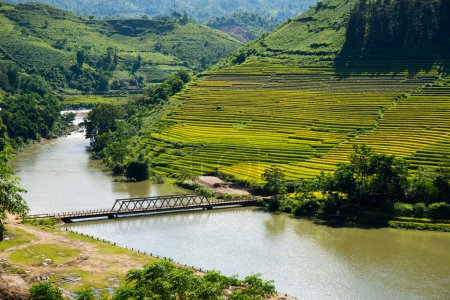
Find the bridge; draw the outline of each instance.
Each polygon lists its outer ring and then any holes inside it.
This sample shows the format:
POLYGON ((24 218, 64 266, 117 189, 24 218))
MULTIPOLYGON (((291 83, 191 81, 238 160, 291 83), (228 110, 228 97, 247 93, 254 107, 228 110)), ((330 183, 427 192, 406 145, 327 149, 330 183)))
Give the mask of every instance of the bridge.
POLYGON ((249 206, 257 204, 255 199, 209 199, 205 196, 192 194, 184 194, 182 195, 173 195, 150 197, 121 199, 117 199, 111 209, 90 210, 61 213, 47 214, 26 215, 22 216, 25 220, 51 218, 59 219, 66 223, 70 223, 76 220, 81 221, 85 221, 97 219, 112 219, 124 217, 181 211, 198 210, 210 210, 216 207, 237 206, 249 206))

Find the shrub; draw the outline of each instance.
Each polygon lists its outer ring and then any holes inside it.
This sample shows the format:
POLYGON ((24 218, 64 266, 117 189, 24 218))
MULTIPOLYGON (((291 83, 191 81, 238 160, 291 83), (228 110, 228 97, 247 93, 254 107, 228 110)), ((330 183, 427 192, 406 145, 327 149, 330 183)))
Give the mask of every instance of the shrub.
POLYGON ((395 216, 399 216, 410 217, 414 215, 414 208, 412 204, 410 204, 399 202, 395 202, 397 203, 394 203, 393 211, 395 216))
POLYGON ((293 201, 289 200, 282 200, 284 201, 280 201, 279 211, 281 211, 287 213, 292 213, 294 211, 295 207, 295 205, 293 201))
POLYGON ((313 199, 308 199, 300 202, 297 206, 294 211, 295 216, 311 216, 317 214, 318 211, 320 207, 320 203, 317 200, 313 199))
POLYGON ((280 200, 276 199, 273 199, 269 201, 269 203, 268 207, 269 211, 274 212, 274 211, 278 211, 278 210, 280 206, 280 200))
POLYGON ((40 283, 34 284, 30 289, 30 300, 63 300, 62 294, 60 290, 56 287, 52 286, 50 283, 46 282, 42 282, 40 283))
POLYGON ((450 219, 450 205, 444 202, 440 202, 438 203, 434 203, 428 206, 427 213, 428 217, 434 219, 450 219))
POLYGON ((149 170, 147 164, 142 162, 137 161, 133 161, 128 164, 125 171, 125 175, 128 179, 136 181, 143 181, 149 178, 149 170))
POLYGON ((78 300, 94 300, 94 294, 92 290, 87 288, 75 292, 76 294, 75 299, 78 300))
POLYGON ((425 204, 423 203, 416 203, 413 208, 413 213, 414 217, 421 218, 425 217, 427 208, 425 204))
POLYGON ((328 215, 336 215, 339 209, 339 205, 335 198, 328 197, 326 200, 321 203, 321 207, 323 214, 328 215))

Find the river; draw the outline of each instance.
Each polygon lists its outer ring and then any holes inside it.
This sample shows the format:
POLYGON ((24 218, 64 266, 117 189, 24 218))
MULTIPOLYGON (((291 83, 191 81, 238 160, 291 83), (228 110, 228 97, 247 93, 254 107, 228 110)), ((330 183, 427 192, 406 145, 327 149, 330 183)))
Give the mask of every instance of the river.
MULTIPOLYGON (((67 225, 72 230, 96 236, 126 246, 150 252, 173 259, 181 263, 203 268, 219 270, 228 275, 237 274, 241 277, 254 273, 261 273, 264 279, 274 279, 278 290, 305 299, 450 299, 450 233, 412 231, 392 229, 335 228, 316 224, 312 221, 296 219, 284 214, 270 214, 255 208, 236 208, 234 209, 182 213, 67 225)), ((181 193, 187 192, 170 184, 134 183, 116 182, 100 162, 89 159, 87 148, 89 141, 84 138, 83 133, 75 133, 66 137, 34 144, 18 154, 12 165, 18 176, 22 178, 21 185, 29 191, 26 195, 32 213, 44 213, 112 207, 114 199, 120 198, 181 193)))

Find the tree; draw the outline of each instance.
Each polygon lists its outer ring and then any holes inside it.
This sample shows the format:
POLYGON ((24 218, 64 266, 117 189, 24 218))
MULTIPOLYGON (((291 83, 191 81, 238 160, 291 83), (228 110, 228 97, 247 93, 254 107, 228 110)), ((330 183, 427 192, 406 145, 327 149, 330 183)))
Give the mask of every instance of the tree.
POLYGON ((139 54, 137 58, 137 60, 134 64, 132 68, 131 73, 134 74, 139 70, 141 66, 142 58, 140 54, 139 54))
POLYGON ((50 283, 46 282, 42 282, 40 283, 34 284, 30 289, 30 300, 63 300, 62 294, 60 290, 56 287, 52 286, 50 283))
POLYGON ((272 195, 285 194, 287 190, 287 187, 285 179, 285 175, 283 171, 279 168, 274 166, 271 167, 266 169, 262 175, 262 179, 266 181, 266 184, 264 186, 264 190, 272 195))
POLYGON ((86 129, 86 137, 90 138, 95 140, 96 136, 105 133, 109 131, 115 131, 117 128, 117 122, 122 114, 121 109, 116 106, 109 104, 100 104, 91 110, 84 122, 86 129))
POLYGON ((434 180, 434 186, 436 187, 437 191, 437 200, 440 201, 444 201, 449 204, 450 204, 450 168, 439 168, 436 172, 437 174, 434 180))
POLYGON ((12 156, 12 148, 7 148, 0 153, 0 241, 4 240, 3 239, 3 232, 4 230, 2 221, 4 221, 6 217, 6 213, 19 214, 25 214, 28 210, 27 204, 21 194, 26 192, 25 190, 17 186, 19 182, 18 178, 14 176, 14 173, 10 166, 6 163, 12 156))
POLYGON ((137 161, 133 161, 128 164, 125 171, 125 175, 128 179, 136 181, 143 181, 149 178, 149 172, 148 165, 145 163, 137 161))
POLYGON ((184 12, 182 18, 181 16, 179 23, 181 24, 179 25, 184 25, 188 24, 189 20, 189 18, 186 12, 184 12))
POLYGON ((83 50, 78 50, 76 53, 77 66, 81 69, 86 59, 86 52, 83 50))

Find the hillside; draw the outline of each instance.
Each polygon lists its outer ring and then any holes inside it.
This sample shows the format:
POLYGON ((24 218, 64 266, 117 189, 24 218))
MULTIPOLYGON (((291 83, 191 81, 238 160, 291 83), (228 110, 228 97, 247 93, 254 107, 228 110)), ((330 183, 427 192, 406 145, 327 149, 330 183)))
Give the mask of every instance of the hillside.
POLYGON ((93 84, 91 78, 105 78, 112 89, 120 89, 124 86, 163 81, 171 73, 181 68, 201 70, 216 62, 221 58, 230 55, 239 47, 240 43, 223 33, 203 25, 192 23, 182 18, 169 17, 156 21, 145 19, 127 19, 99 21, 89 17, 80 17, 68 12, 43 4, 24 4, 13 6, 0 2, 0 58, 16 61, 26 72, 37 72, 57 88, 91 91, 106 90, 96 87, 101 83, 93 84))
POLYGON ((45 2, 70 11, 83 15, 94 15, 102 17, 137 15, 145 14, 149 16, 153 16, 168 15, 175 11, 188 13, 190 17, 202 21, 206 21, 212 18, 219 17, 238 11, 255 11, 259 13, 267 14, 282 21, 290 17, 292 17, 308 9, 310 5, 314 4, 318 0, 277 0, 273 1, 265 0, 189 0, 187 1, 175 0, 168 1, 160 0, 65 0, 7 0, 7 2, 15 4, 27 2, 45 2))
MULTIPOLYGON (((167 114, 159 130, 147 129, 133 143, 133 153, 144 153, 158 173, 188 172, 192 175, 218 171, 246 180, 260 181, 263 170, 272 165, 280 166, 290 179, 310 177, 335 168, 335 164, 346 160, 354 145, 367 144, 376 151, 390 153, 407 159, 413 167, 437 167, 446 162, 450 153, 450 79, 445 72, 448 62, 447 42, 450 33, 436 34, 447 21, 447 1, 419 1, 425 10, 416 10, 411 6, 399 15, 410 14, 412 20, 422 19, 424 14, 435 21, 434 38, 421 46, 422 52, 400 58, 401 48, 394 48, 380 55, 376 48, 370 48, 365 54, 347 55, 344 50, 349 32, 349 21, 357 11, 356 0, 324 0, 304 14, 283 24, 270 34, 245 47, 239 54, 229 60, 229 65, 206 73, 169 102, 179 107, 167 114)), ((380 10, 389 3, 404 2, 397 0, 377 2, 380 10)), ((376 28, 372 22, 366 28, 376 28)))

